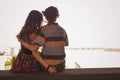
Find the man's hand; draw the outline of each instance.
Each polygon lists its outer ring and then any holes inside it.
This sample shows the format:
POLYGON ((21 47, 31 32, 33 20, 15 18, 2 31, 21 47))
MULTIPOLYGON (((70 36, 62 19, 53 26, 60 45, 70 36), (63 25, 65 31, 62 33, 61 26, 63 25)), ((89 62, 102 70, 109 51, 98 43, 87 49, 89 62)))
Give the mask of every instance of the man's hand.
POLYGON ((57 72, 55 67, 51 66, 50 66, 48 70, 49 73, 56 73, 57 72))

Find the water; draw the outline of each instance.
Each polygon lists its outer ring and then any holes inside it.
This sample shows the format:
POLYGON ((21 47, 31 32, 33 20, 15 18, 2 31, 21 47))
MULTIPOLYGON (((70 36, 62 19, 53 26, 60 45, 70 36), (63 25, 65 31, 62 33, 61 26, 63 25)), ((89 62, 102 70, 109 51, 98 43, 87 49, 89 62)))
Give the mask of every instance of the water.
POLYGON ((67 54, 66 58, 67 68, 78 68, 77 64, 79 64, 80 68, 103 68, 116 67, 120 67, 120 52, 108 52, 98 51, 100 50, 96 51, 87 51, 73 50, 69 50, 67 51, 66 49, 66 54, 67 54))
MULTIPOLYGON (((88 51, 76 49, 66 49, 66 68, 103 68, 116 67, 120 67, 120 52, 105 52, 101 50, 92 51, 88 51)), ((11 58, 11 56, 3 55, 5 56, 0 56, 0 70, 3 70, 8 69, 10 68, 5 68, 4 63, 7 59, 11 58)))

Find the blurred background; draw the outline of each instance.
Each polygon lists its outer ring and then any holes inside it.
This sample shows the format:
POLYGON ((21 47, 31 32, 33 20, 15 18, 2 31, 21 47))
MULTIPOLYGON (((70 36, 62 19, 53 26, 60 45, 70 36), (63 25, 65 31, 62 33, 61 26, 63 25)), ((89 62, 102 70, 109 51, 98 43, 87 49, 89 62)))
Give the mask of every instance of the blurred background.
POLYGON ((67 32, 69 40, 69 45, 66 49, 66 68, 92 68, 107 67, 105 68, 112 67, 120 67, 120 35, 119 37, 120 31, 120 0, 9 0, 0 0, 0 51, 0 70, 7 69, 9 69, 9 67, 4 68, 6 64, 10 64, 13 57, 17 55, 20 48, 20 45, 16 37, 16 36, 19 32, 24 24, 26 18, 28 14, 31 10, 37 10, 42 11, 46 9, 46 8, 50 6, 54 6, 58 8, 60 16, 57 20, 57 21, 67 32))

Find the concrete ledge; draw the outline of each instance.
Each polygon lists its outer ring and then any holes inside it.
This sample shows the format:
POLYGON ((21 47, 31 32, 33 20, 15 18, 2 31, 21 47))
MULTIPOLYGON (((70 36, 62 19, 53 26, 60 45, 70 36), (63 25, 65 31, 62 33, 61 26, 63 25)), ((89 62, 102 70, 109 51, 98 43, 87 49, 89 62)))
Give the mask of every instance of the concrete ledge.
POLYGON ((5 70, 1 71, 0 72, 0 80, 120 80, 120 68, 88 68, 86 69, 67 69, 63 72, 53 74, 49 74, 44 72, 32 73, 12 73, 8 71, 5 70))

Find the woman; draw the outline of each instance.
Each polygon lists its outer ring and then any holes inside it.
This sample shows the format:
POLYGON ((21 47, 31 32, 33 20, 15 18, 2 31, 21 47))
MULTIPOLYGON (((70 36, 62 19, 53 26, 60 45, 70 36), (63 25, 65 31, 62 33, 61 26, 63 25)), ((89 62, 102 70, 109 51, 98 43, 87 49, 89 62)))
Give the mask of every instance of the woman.
MULTIPOLYGON (((33 52, 28 49, 24 47, 25 46, 21 44, 21 49, 18 55, 17 54, 17 58, 14 61, 12 67, 10 71, 13 72, 37 72, 42 71, 46 69, 47 69, 48 65, 41 57, 38 53, 31 53, 33 52)), ((38 45, 34 44, 33 41, 36 38, 40 31, 40 27, 43 20, 42 14, 38 11, 36 10, 32 10, 29 14, 22 29, 18 35, 17 36, 18 40, 21 41, 21 40, 26 43, 29 44, 33 45, 35 49, 38 49, 38 45)), ((52 68, 52 67, 47 70, 51 73, 55 72, 57 71, 52 68)))
MULTIPOLYGON (((43 10, 43 14, 48 22, 47 21, 47 25, 41 27, 40 31, 39 36, 37 36, 35 40, 33 42, 39 45, 40 46, 42 46, 42 49, 41 56, 48 65, 49 63, 48 70, 49 68, 50 67, 55 67, 56 71, 59 72, 63 71, 65 68, 65 46, 68 46, 68 40, 66 32, 57 22, 56 24, 56 20, 59 16, 58 9, 56 7, 52 6, 48 7, 44 12, 43 10)), ((22 40, 22 44, 27 48, 33 51, 33 53, 37 53, 37 47, 35 51, 35 47, 32 45, 28 44, 23 41, 22 40)))

